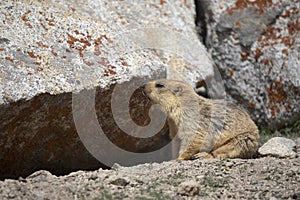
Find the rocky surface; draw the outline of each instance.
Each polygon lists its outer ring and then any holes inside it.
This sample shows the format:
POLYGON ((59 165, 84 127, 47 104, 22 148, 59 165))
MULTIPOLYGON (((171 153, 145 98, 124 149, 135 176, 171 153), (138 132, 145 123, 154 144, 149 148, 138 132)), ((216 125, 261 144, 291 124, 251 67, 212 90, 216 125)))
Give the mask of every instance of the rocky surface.
POLYGON ((299 199, 300 175, 300 165, 299 158, 288 158, 282 159, 271 157, 252 159, 247 160, 237 159, 220 160, 216 159, 185 161, 175 161, 159 163, 151 163, 130 167, 123 167, 119 165, 115 165, 113 170, 104 170, 100 169, 92 172, 81 171, 75 172, 65 176, 56 176, 46 171, 38 171, 26 178, 21 178, 18 180, 12 180, 8 179, 0 182, 0 199, 7 199, 112 199, 299 199))
POLYGON ((138 88, 148 80, 168 77, 186 81, 193 85, 197 82, 213 75, 213 69, 209 56, 204 47, 198 40, 194 23, 195 11, 193 1, 177 1, 172 4, 164 1, 77 1, 41 1, 33 0, 15 1, 5 0, 0 2, 0 89, 0 178, 27 175, 39 169, 45 169, 57 174, 62 174, 79 169, 93 169, 116 162, 126 165, 168 159, 168 154, 159 153, 154 156, 136 158, 135 152, 146 152, 157 150, 168 141, 165 135, 164 118, 156 117, 162 113, 151 109, 148 117, 149 106, 138 88), (106 163, 99 163, 104 155, 106 163))
POLYGON ((253 118, 259 125, 273 129, 279 129, 300 119, 300 75, 299 61, 300 51, 300 29, 299 25, 300 13, 300 2, 296 0, 263 0, 259 1, 245 0, 223 0, 219 1, 197 0, 198 8, 198 24, 203 41, 211 53, 214 61, 222 75, 228 94, 250 111, 253 118))
POLYGON ((269 155, 277 157, 295 157, 296 155, 296 151, 295 153, 296 148, 296 144, 293 140, 281 137, 274 137, 269 140, 262 146, 258 149, 259 154, 265 156, 269 155))

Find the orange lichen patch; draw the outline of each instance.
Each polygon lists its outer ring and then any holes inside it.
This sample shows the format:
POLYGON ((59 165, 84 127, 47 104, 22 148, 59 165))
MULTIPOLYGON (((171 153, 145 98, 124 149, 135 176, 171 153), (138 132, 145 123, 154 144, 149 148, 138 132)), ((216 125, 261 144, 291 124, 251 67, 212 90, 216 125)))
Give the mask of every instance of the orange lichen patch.
POLYGON ((160 5, 163 5, 165 2, 165 0, 160 0, 160 5))
MULTIPOLYGON (((75 37, 68 33, 69 40, 68 38, 67 42, 70 46, 70 48, 74 48, 78 50, 79 52, 80 57, 83 57, 83 51, 89 46, 91 46, 91 43, 87 40, 91 37, 89 36, 86 38, 80 38, 80 39, 75 37), (76 46, 75 48, 75 43, 80 43, 76 46)), ((80 34, 79 33, 78 31, 75 31, 75 35, 76 33, 80 34)))
POLYGON ((4 51, 4 49, 0 47, 0 51, 4 51))
POLYGON ((101 52, 99 45, 98 45, 94 47, 94 55, 98 56, 102 53, 101 52))
POLYGON ((103 57, 101 57, 99 63, 99 64, 103 66, 107 66, 108 64, 108 59, 103 57))
POLYGON ((118 59, 120 60, 122 65, 125 66, 129 66, 127 62, 126 62, 124 58, 123 59, 122 57, 118 59))
POLYGON ((262 42, 262 38, 260 36, 258 39, 257 37, 257 42, 262 42))
POLYGON ((280 33, 281 31, 281 29, 273 27, 272 25, 268 25, 266 29, 262 31, 262 36, 263 34, 265 38, 265 42, 267 40, 269 41, 264 45, 269 46, 268 44, 270 44, 270 41, 268 40, 275 40, 280 38, 281 36, 280 34, 276 34, 276 33, 280 33))
POLYGON ((37 56, 32 52, 28 52, 29 56, 32 58, 37 58, 39 56, 37 56))
POLYGON ((97 46, 101 44, 102 44, 102 37, 100 37, 94 40, 94 44, 97 46))
POLYGON ((54 18, 53 13, 50 13, 50 18, 46 17, 48 18, 45 18, 45 21, 47 21, 49 26, 54 26, 55 25, 54 21, 55 22, 54 18))
POLYGON ((288 55, 289 53, 288 49, 283 49, 282 52, 283 54, 288 55))
POLYGON ((74 12, 76 11, 76 9, 72 7, 70 7, 71 11, 74 12))
POLYGON ((85 47, 90 46, 91 46, 91 43, 86 39, 82 38, 79 40, 81 44, 82 43, 83 43, 85 47))
POLYGON ((39 20, 42 27, 43 28, 47 31, 48 29, 43 23, 41 19, 39 20))
POLYGON ((256 48, 255 53, 255 57, 256 63, 258 61, 259 57, 263 55, 263 52, 260 50, 262 49, 256 48))
POLYGON ((22 20, 26 22, 28 21, 27 16, 30 12, 31 13, 30 9, 29 11, 28 9, 21 17, 22 20))
MULTIPOLYGON (((262 36, 257 40, 260 44, 261 47, 272 46, 279 44, 283 44, 291 49, 293 49, 295 45, 295 39, 296 35, 300 30, 300 19, 297 19, 293 21, 288 23, 286 27, 275 27, 272 25, 267 26, 262 32, 262 36), (287 29, 289 34, 286 34, 284 30, 287 29)), ((291 16, 293 15, 297 12, 295 8, 289 8, 291 9, 285 11, 284 13, 279 16, 281 17, 291 16)), ((283 54, 288 55, 288 50, 284 49, 282 52, 283 54)))
POLYGON ((34 62, 35 65, 41 65, 41 62, 34 62))
POLYGON ((300 19, 297 19, 297 21, 291 22, 288 23, 288 30, 290 35, 292 35, 299 32, 300 30, 300 19))
POLYGON ((234 75, 234 71, 233 70, 229 70, 229 75, 232 77, 234 75))
POLYGON ((58 52, 57 54, 54 50, 54 47, 51 47, 51 52, 55 57, 58 56, 58 52))
POLYGON ((284 90, 284 88, 281 82, 282 82, 282 77, 280 77, 280 80, 275 80, 271 86, 266 88, 269 98, 269 102, 267 106, 268 109, 271 109, 272 117, 273 117, 278 113, 280 112, 280 108, 283 107, 287 107, 285 106, 289 104, 289 102, 287 102, 287 94, 284 90))
POLYGON ((78 39, 74 37, 70 34, 69 33, 67 34, 69 38, 67 41, 67 42, 70 46, 70 48, 74 48, 74 45, 77 40, 78 42, 78 39))
POLYGON ((49 26, 54 26, 55 25, 54 22, 55 22, 54 19, 52 19, 46 18, 45 20, 47 21, 49 26))
POLYGON ((41 42, 36 42, 37 45, 41 47, 48 48, 49 46, 44 44, 41 42))
POLYGON ((242 61, 246 61, 248 58, 250 54, 250 52, 240 52, 241 59, 242 61))
MULTIPOLYGON (((105 69, 104 73, 104 77, 105 76, 115 75, 117 73, 112 69, 105 69)), ((113 66, 112 65, 112 67, 113 67, 113 66)))
POLYGON ((111 42, 110 37, 109 39, 107 35, 103 35, 103 36, 106 40, 108 43, 112 43, 112 40, 111 42))
POLYGON ((5 57, 5 59, 13 63, 14 62, 12 58, 8 57, 5 57))
POLYGON ((261 60, 260 63, 264 63, 262 64, 268 65, 270 62, 268 58, 265 58, 261 60))
POLYGON ((104 40, 109 43, 112 43, 112 41, 105 35, 102 36, 93 40, 92 41, 92 36, 84 33, 82 33, 77 30, 76 30, 73 32, 77 35, 75 36, 71 35, 73 34, 67 33, 68 37, 67 43, 69 44, 70 48, 74 48, 79 51, 79 55, 83 58, 83 51, 88 47, 94 45, 94 54, 98 56, 99 55, 105 51, 101 51, 100 48, 103 44, 104 40))
POLYGON ((103 41, 101 40, 105 39, 108 43, 112 43, 112 41, 106 36, 108 35, 103 35, 103 36, 98 38, 94 40, 95 47, 94 48, 94 54, 98 56, 103 52, 99 49, 102 49, 100 48, 103 44, 103 41))
POLYGON ((83 61, 86 65, 90 66, 94 65, 94 63, 90 61, 88 61, 85 59, 83 59, 83 61))
POLYGON ((235 10, 244 9, 250 7, 255 7, 257 12, 262 13, 264 12, 266 8, 273 4, 272 0, 255 0, 257 1, 249 0, 237 0, 234 7, 228 9, 227 12, 230 15, 232 15, 235 10))
POLYGON ((31 27, 33 26, 29 23, 28 17, 27 19, 27 15, 31 13, 30 9, 29 11, 28 9, 21 17, 21 18, 25 23, 26 26, 31 27))
POLYGON ((294 47, 295 43, 295 38, 293 38, 290 36, 286 36, 281 38, 281 43, 286 45, 287 46, 291 47, 292 49, 294 47))
POLYGON ((248 102, 247 108, 248 107, 250 109, 255 109, 255 104, 252 102, 248 102))
POLYGON ((250 0, 237 0, 235 4, 237 10, 238 9, 242 9, 246 8, 250 6, 254 6, 258 8, 257 11, 260 11, 262 13, 264 12, 265 8, 269 6, 273 3, 272 0, 258 0, 254 1, 250 0))
POLYGON ((232 15, 234 11, 234 10, 235 9, 231 8, 227 10, 227 14, 232 15))
POLYGON ((242 28, 242 24, 241 23, 237 21, 236 23, 235 21, 235 25, 240 28, 242 28))
POLYGON ((81 46, 76 47, 74 48, 79 51, 80 58, 81 57, 83 57, 83 52, 84 48, 81 46))

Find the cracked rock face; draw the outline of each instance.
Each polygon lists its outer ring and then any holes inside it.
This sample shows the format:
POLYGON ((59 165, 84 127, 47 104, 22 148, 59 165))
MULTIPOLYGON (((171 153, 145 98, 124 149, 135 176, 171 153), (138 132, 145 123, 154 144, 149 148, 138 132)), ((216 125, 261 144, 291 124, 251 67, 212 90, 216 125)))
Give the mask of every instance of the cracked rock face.
POLYGON ((299 25, 300 13, 300 1, 291 0, 270 0, 254 1, 246 0, 214 1, 198 0, 197 3, 202 6, 198 8, 198 12, 203 12, 202 19, 198 19, 198 24, 202 27, 202 37, 223 77, 228 94, 249 110, 251 115, 259 125, 274 129, 280 128, 299 119, 300 107, 300 64, 299 60, 300 54, 300 29, 299 25))
POLYGON ((42 1, 5 1, 0 2, 0 119, 0 178, 25 176, 39 169, 44 169, 56 174, 64 174, 77 169, 93 169, 114 163, 101 163, 97 155, 112 158, 111 162, 119 162, 125 165, 148 161, 161 161, 169 158, 167 153, 163 159, 157 160, 159 156, 145 156, 130 162, 124 154, 110 153, 118 148, 130 153, 139 152, 145 153, 160 149, 169 141, 166 135, 167 128, 163 120, 153 125, 160 128, 152 137, 141 138, 137 133, 145 133, 143 126, 151 125, 158 115, 152 115, 153 121, 148 114, 151 105, 137 87, 150 80, 161 78, 174 78, 185 81, 195 86, 197 82, 213 76, 212 63, 205 48, 198 40, 194 23, 195 9, 192 1, 176 1, 171 4, 164 1, 55 1, 50 3, 42 1), (105 144, 112 144, 116 147, 107 148, 105 144), (100 126, 105 135, 99 135, 100 126), (84 98, 75 101, 77 96, 84 98), (79 137, 78 128, 82 131, 79 137), (130 124, 138 128, 130 128, 130 124), (78 111, 74 116, 74 109, 78 111), (114 89, 119 86, 118 92, 114 89), (117 121, 115 115, 119 116, 117 121))

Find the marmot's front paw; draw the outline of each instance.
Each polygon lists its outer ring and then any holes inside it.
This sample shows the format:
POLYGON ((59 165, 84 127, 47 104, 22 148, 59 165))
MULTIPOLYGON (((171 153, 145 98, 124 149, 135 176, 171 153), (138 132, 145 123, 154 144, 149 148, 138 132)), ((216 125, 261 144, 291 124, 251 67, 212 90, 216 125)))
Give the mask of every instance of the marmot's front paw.
POLYGON ((191 157, 191 160, 200 159, 205 159, 212 158, 214 157, 210 154, 206 152, 200 152, 196 154, 191 157))

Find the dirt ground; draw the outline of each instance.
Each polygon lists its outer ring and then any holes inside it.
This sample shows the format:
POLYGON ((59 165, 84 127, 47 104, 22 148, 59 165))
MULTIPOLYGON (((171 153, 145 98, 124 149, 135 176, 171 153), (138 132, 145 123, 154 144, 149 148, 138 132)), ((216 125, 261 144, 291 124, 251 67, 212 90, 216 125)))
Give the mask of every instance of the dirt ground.
POLYGON ((8 179, 0 182, 0 199, 112 199, 300 199, 300 158, 299 152, 297 158, 282 158, 266 157, 246 160, 240 159, 230 159, 220 160, 216 159, 185 161, 172 161, 160 163, 149 163, 131 167, 125 167, 115 164, 111 170, 81 171, 75 172, 65 176, 61 176, 57 177, 46 171, 40 171, 36 172, 25 179, 13 180, 8 179))

